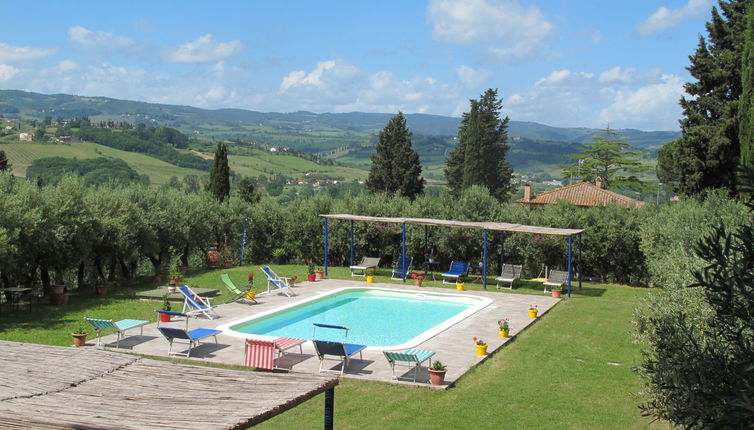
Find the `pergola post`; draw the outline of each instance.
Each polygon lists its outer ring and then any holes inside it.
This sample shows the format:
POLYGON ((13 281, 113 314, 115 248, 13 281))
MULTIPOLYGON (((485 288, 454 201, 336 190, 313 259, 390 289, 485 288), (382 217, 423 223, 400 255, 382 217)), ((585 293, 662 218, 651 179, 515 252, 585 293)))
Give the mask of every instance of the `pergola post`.
POLYGON ((324 420, 324 430, 333 430, 334 426, 334 388, 331 388, 325 391, 324 420))
POLYGON ((350 262, 349 266, 353 266, 354 264, 354 222, 352 219, 350 222, 350 262))
POLYGON ((578 280, 579 282, 579 289, 583 288, 582 287, 582 272, 583 274, 582 265, 582 252, 581 239, 581 235, 577 236, 578 259, 578 268, 577 268, 579 276, 578 280))
POLYGON ((567 293, 569 298, 571 297, 571 290, 572 268, 572 237, 574 236, 568 236, 568 259, 567 263, 568 271, 568 282, 567 280, 568 289, 567 293))
POLYGON ((486 291, 487 285, 487 244, 488 232, 485 228, 483 231, 483 261, 482 272, 483 286, 486 291))
POLYGON ((406 246, 406 224, 402 222, 401 250, 401 267, 403 274, 403 281, 405 282, 407 276, 405 264, 406 246))
POLYGON ((426 224, 424 227, 424 258, 423 269, 425 273, 424 276, 426 277, 429 270, 429 265, 428 260, 429 256, 428 251, 428 237, 429 239, 428 227, 426 224))
POLYGON ((328 272, 328 258, 329 248, 328 237, 329 233, 328 228, 328 219, 324 217, 324 256, 323 263, 324 275, 327 276, 328 272))
POLYGON ((499 235, 500 249, 499 261, 500 263, 499 269, 501 272, 504 264, 504 253, 505 235, 503 231, 500 231, 499 235))

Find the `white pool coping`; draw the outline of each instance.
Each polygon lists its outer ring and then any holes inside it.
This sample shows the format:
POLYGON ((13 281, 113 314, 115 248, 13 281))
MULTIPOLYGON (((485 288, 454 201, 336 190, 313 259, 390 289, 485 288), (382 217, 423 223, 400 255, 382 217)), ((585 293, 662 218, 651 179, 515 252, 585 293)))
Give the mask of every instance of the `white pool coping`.
POLYGON ((235 320, 217 327, 226 335, 242 338, 247 338, 251 337, 270 340, 277 338, 277 336, 271 336, 245 333, 234 330, 231 327, 267 317, 271 315, 284 312, 289 309, 296 307, 301 308, 312 302, 320 300, 328 296, 333 296, 343 292, 352 291, 377 290, 392 292, 404 296, 436 296, 450 298, 458 298, 462 303, 477 302, 469 308, 447 319, 401 344, 384 346, 367 346, 366 351, 402 350, 416 347, 469 317, 493 303, 491 299, 484 297, 438 292, 420 292, 378 287, 344 287, 327 292, 323 292, 303 301, 288 304, 257 314, 235 320))

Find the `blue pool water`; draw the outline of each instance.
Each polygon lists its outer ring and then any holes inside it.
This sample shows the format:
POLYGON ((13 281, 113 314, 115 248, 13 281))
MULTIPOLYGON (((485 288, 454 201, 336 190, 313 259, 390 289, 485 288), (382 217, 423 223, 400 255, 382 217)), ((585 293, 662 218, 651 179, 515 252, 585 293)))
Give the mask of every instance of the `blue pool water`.
MULTIPOLYGON (((372 289, 349 289, 330 295, 242 323, 231 326, 229 329, 248 334, 312 339, 314 323, 345 326, 349 328, 347 341, 372 347, 394 346, 404 344, 426 332, 479 304, 479 300, 468 297, 428 294, 372 289)), ((343 331, 317 327, 316 337, 321 340, 344 341, 343 331)))

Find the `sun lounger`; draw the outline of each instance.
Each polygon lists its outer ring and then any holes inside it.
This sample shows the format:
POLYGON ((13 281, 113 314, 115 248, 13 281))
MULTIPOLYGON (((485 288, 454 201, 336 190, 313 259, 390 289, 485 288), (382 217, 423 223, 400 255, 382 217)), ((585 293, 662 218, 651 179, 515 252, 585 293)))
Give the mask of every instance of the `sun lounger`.
POLYGON ((194 329, 190 331, 183 329, 168 327, 158 327, 158 329, 161 333, 169 342, 169 355, 185 355, 186 357, 190 357, 191 349, 194 347, 199 345, 201 340, 211 336, 215 338, 215 343, 217 343, 217 334, 221 333, 221 330, 201 328, 194 329), (173 352, 172 350, 173 342, 184 341, 190 346, 187 352, 173 352))
POLYGON ((267 288, 268 286, 268 293, 270 289, 270 285, 273 279, 279 283, 279 284, 283 284, 287 285, 290 278, 286 277, 282 277, 276 274, 270 266, 264 266, 260 268, 267 277, 268 281, 267 288))
POLYGON ((220 278, 230 292, 234 295, 228 302, 239 301, 243 303, 258 303, 255 298, 256 291, 252 290, 248 291, 243 291, 240 289, 233 283, 228 274, 221 274, 220 278))
POLYGON ((554 287, 563 286, 567 283, 568 279, 568 272, 566 271, 550 270, 547 281, 543 282, 544 288, 544 292, 547 293, 548 291, 548 287, 554 287))
POLYGON ((275 273, 270 271, 272 270, 267 266, 262 267, 262 271, 267 275, 268 284, 268 288, 267 292, 270 293, 270 286, 280 289, 282 293, 291 298, 294 294, 287 281, 290 278, 286 278, 278 277, 275 273), (265 269, 269 269, 270 273, 265 269))
POLYGON ((428 367, 431 367, 431 357, 436 353, 432 351, 414 349, 410 349, 402 352, 394 351, 382 351, 388 361, 391 367, 393 379, 398 379, 395 374, 395 366, 397 362, 405 362, 414 367, 414 371, 413 382, 416 382, 416 376, 420 369, 423 362, 429 360, 428 367))
POLYGON ((407 276, 411 269, 411 266, 413 261, 413 257, 406 257, 402 260, 399 258, 396 262, 392 270, 391 279, 402 280, 407 276))
POLYGON ((313 336, 313 341, 316 353, 320 361, 319 371, 322 372, 322 367, 326 356, 335 356, 337 361, 342 361, 340 373, 342 375, 349 362, 349 358, 357 352, 360 354, 360 360, 363 360, 362 352, 366 347, 366 345, 354 344, 350 344, 345 342, 336 342, 316 339, 316 327, 343 330, 345 334, 343 338, 347 340, 348 327, 314 323, 315 333, 313 336))
POLYGON ((92 318, 85 318, 86 321, 96 330, 98 338, 98 345, 100 345, 102 333, 102 330, 113 330, 117 332, 116 348, 118 348, 120 340, 125 337, 125 331, 132 328, 140 328, 140 336, 143 336, 143 326, 147 324, 150 321, 142 320, 126 319, 115 322, 113 320, 109 320, 92 318))
POLYGON ((361 261, 356 265, 349 267, 351 271, 351 276, 357 276, 366 277, 368 269, 373 268, 377 268, 380 261, 380 257, 363 257, 361 261))
POLYGON ((253 338, 246 340, 245 355, 245 365, 249 367, 253 367, 261 369, 271 370, 275 369, 274 356, 275 349, 278 351, 278 357, 282 356, 284 351, 298 345, 301 353, 303 353, 302 344, 307 340, 294 338, 278 338, 273 340, 257 339, 253 338))
POLYGON ((522 265, 503 264, 501 275, 495 279, 497 282, 497 289, 507 288, 505 287, 501 287, 500 283, 508 283, 507 289, 512 289, 515 282, 520 278, 522 269, 522 265))
POLYGON ((459 279, 466 275, 468 271, 469 265, 467 262, 456 261, 452 261, 448 272, 440 274, 443 278, 443 284, 451 284, 455 283, 459 279), (452 282, 449 282, 446 278, 452 279, 452 282))
POLYGON ((216 313, 214 309, 217 306, 211 306, 209 298, 197 295, 189 286, 185 285, 178 287, 178 289, 184 297, 184 304, 182 312, 188 315, 193 316, 203 315, 210 319, 214 319, 220 316, 216 313))

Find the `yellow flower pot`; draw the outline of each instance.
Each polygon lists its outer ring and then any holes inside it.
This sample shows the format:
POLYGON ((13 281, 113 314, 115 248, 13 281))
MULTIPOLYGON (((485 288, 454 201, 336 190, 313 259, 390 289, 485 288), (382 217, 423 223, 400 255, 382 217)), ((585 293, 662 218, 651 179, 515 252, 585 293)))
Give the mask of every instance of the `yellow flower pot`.
POLYGON ((475 345, 476 349, 476 354, 479 355, 483 356, 487 354, 487 349, 488 345, 487 344, 481 345, 477 345, 479 344, 475 345))
POLYGON ((499 329, 499 336, 502 338, 507 338, 509 334, 509 330, 499 329))
POLYGON ((465 289, 465 284, 463 283, 456 283, 456 287, 457 291, 464 291, 465 289))
POLYGON ((528 317, 533 319, 536 318, 537 318, 538 310, 539 309, 528 309, 528 317))
POLYGON ((375 276, 373 275, 367 275, 366 278, 366 282, 369 283, 375 283, 375 276))

